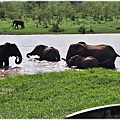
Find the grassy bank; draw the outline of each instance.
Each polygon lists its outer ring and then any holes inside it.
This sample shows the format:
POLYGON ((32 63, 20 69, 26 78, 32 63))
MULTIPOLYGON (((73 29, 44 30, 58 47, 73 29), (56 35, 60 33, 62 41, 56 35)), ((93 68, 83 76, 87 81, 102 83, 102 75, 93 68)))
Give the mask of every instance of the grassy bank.
POLYGON ((64 31, 62 32, 52 32, 48 31, 54 26, 52 24, 48 24, 48 28, 45 28, 44 24, 42 22, 41 26, 39 23, 38 25, 38 22, 30 20, 26 22, 25 20, 25 29, 21 29, 21 26, 19 26, 19 29, 13 29, 12 24, 12 20, 6 19, 7 20, 2 20, 1 18, 0 23, 0 34, 82 34, 77 30, 82 26, 84 26, 86 33, 87 34, 91 34, 108 33, 120 33, 120 23, 119 19, 118 21, 94 21, 90 18, 85 18, 87 19, 79 19, 78 21, 64 20, 63 21, 58 24, 60 25, 58 25, 60 29, 64 29, 64 31), (90 26, 94 32, 91 33, 90 30, 90 26), (115 29, 118 28, 117 30, 115 29))
POLYGON ((44 73, 40 74, 30 75, 21 75, 11 76, 5 77, 0 79, 0 103, 1 101, 0 108, 0 118, 8 118, 6 119, 13 118, 64 118, 65 116, 69 114, 83 109, 97 106, 110 104, 119 103, 120 99, 120 73, 113 70, 108 70, 101 68, 95 68, 93 69, 89 69, 81 71, 72 70, 61 72, 44 73))

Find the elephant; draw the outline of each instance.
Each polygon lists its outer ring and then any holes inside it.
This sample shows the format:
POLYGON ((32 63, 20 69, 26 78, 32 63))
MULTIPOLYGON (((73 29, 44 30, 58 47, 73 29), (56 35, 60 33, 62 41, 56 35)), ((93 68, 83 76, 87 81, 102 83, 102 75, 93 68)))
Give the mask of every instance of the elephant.
POLYGON ((1 67, 8 66, 9 66, 9 57, 15 56, 16 57, 15 62, 16 64, 20 64, 22 61, 22 57, 21 53, 16 44, 12 44, 8 42, 4 43, 6 44, 0 45, 0 65, 1 67))
POLYGON ((109 59, 109 60, 104 67, 109 69, 113 69, 115 68, 115 64, 114 63, 116 59, 116 57, 120 57, 120 55, 117 54, 113 48, 114 47, 112 47, 109 45, 102 44, 98 45, 89 45, 84 42, 79 42, 75 44, 72 44, 70 45, 68 50, 67 52, 66 59, 65 59, 67 63, 67 65, 69 60, 72 56, 76 55, 83 56, 83 57, 92 56, 94 57, 101 63, 108 59, 109 59))
POLYGON ((101 63, 95 58, 92 56, 84 57, 77 55, 74 56, 69 59, 68 66, 70 66, 68 67, 75 66, 80 69, 90 68, 99 67, 104 67, 104 65, 110 60, 108 59, 105 61, 101 63))
POLYGON ((55 48, 53 47, 49 47, 45 45, 37 45, 32 52, 31 52, 26 55, 29 59, 31 55, 38 55, 39 57, 38 61, 39 60, 41 61, 44 60, 51 61, 52 62, 56 61, 60 61, 60 55, 59 51, 55 48))
POLYGON ((18 29, 18 25, 21 25, 21 29, 24 28, 25 28, 24 23, 23 21, 19 20, 14 20, 13 23, 12 27, 13 25, 13 27, 18 29), (15 26, 14 27, 14 25, 15 25, 15 26))

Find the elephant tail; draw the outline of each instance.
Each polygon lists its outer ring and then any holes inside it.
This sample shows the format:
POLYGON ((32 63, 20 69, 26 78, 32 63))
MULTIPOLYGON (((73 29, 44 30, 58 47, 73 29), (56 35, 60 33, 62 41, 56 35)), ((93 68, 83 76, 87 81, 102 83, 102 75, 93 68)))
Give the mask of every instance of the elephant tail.
POLYGON ((109 59, 106 60, 100 63, 100 66, 102 67, 106 66, 104 65, 109 62, 109 59))

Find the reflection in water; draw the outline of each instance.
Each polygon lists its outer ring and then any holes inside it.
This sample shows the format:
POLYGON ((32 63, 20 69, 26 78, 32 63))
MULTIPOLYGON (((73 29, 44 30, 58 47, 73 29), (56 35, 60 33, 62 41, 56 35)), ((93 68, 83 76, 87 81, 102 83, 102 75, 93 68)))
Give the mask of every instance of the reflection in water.
MULTIPOLYGON (((21 51, 23 59, 22 63, 18 65, 16 64, 15 63, 15 57, 11 57, 10 60, 10 67, 8 70, 0 69, 0 77, 3 76, 12 74, 10 75, 12 75, 20 73, 21 74, 34 74, 40 72, 64 71, 64 70, 68 69, 70 69, 66 67, 66 65, 65 61, 62 60, 58 62, 54 62, 40 61, 33 59, 37 56, 32 56, 30 59, 26 57, 26 54, 32 51, 35 46, 40 44, 47 45, 50 47, 52 46, 58 49, 60 53, 61 57, 61 58, 65 58, 68 48, 70 44, 78 42, 83 41, 89 44, 95 45, 100 44, 107 44, 112 46, 119 55, 120 55, 120 49, 119 44, 120 46, 120 40, 117 38, 120 38, 120 34, 91 34, 93 35, 88 34, 84 35, 74 34, 65 34, 63 35, 1 35, 0 38, 0 44, 4 44, 6 42, 15 43, 21 51)), ((117 72, 118 71, 120 71, 120 59, 118 56, 115 62, 117 72)))

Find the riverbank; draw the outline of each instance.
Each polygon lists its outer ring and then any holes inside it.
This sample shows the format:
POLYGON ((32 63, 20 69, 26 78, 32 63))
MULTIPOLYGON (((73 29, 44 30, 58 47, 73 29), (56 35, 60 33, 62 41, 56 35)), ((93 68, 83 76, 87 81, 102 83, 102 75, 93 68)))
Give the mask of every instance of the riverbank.
POLYGON ((86 108, 94 107, 102 105, 115 104, 119 103, 120 99, 120 93, 119 95, 120 89, 120 76, 119 72, 113 71, 115 70, 111 70, 100 68, 93 68, 95 69, 78 70, 80 71, 73 70, 69 70, 62 72, 53 72, 43 73, 31 75, 25 75, 27 74, 22 75, 8 76, 0 79, 1 83, 0 92, 0 102, 2 103, 0 106, 0 115, 2 119, 8 118, 7 119, 13 118, 20 119, 29 119, 33 118, 35 119, 40 118, 38 119, 46 118, 48 119, 53 118, 51 119, 59 118, 63 119, 65 116, 74 112, 79 111, 86 108))
POLYGON ((63 30, 64 31, 58 32, 51 32, 50 29, 52 29, 53 25, 52 24, 48 24, 47 28, 46 26, 45 28, 44 24, 36 24, 36 22, 31 20, 27 22, 25 22, 25 29, 21 29, 21 26, 18 26, 18 29, 14 29, 12 26, 12 20, 9 19, 3 20, 1 18, 0 23, 0 34, 9 35, 7 34, 12 35, 23 35, 40 34, 100 34, 105 33, 103 34, 108 33, 120 33, 120 27, 119 29, 120 21, 106 21, 96 22, 98 21, 91 22, 91 19, 86 19, 88 20, 84 19, 83 19, 79 21, 84 21, 84 23, 79 22, 78 24, 78 21, 70 21, 72 20, 65 21, 65 20, 59 24, 58 25, 59 28, 63 30), (85 33, 81 32, 80 33, 78 29, 82 28, 80 27, 84 27, 85 31, 85 33))

